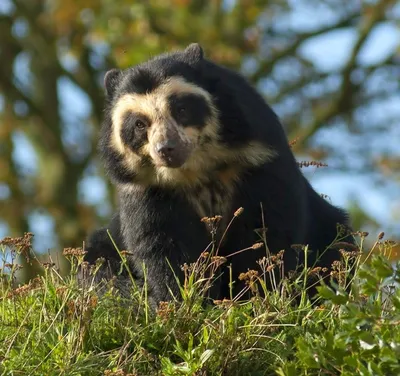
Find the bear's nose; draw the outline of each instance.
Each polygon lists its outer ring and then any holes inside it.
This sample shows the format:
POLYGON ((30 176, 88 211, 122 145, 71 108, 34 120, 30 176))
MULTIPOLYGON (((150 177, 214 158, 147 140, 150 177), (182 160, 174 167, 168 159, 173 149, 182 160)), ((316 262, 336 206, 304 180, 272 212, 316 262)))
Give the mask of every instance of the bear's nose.
POLYGON ((174 151, 176 146, 176 142, 171 140, 167 140, 167 141, 157 143, 156 146, 156 150, 159 155, 166 158, 171 157, 174 151))

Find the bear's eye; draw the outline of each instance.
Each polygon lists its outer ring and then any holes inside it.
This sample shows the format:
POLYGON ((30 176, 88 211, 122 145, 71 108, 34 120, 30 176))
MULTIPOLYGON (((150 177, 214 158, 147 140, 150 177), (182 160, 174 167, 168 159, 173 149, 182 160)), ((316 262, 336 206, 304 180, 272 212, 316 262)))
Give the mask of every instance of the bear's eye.
POLYGON ((178 109, 178 113, 183 115, 184 114, 186 113, 186 108, 184 107, 179 107, 178 109))
POLYGON ((142 130, 146 128, 146 126, 145 122, 144 122, 141 120, 136 120, 135 123, 135 127, 139 129, 140 130, 142 130))

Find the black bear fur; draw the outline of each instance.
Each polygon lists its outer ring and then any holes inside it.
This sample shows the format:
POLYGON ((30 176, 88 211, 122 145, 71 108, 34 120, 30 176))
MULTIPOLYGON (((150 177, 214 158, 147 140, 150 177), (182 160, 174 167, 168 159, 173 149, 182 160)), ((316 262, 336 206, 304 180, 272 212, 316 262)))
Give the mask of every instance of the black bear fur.
MULTIPOLYGON (((225 217, 231 218, 236 209, 243 206, 244 212, 234 220, 219 252, 219 256, 226 256, 261 241, 255 231, 265 225, 268 249, 274 254, 284 249, 284 269, 286 273, 305 261, 291 246, 295 244, 308 244, 310 250, 308 265, 315 263, 317 257, 337 236, 337 224, 348 226, 348 217, 344 211, 330 204, 315 191, 300 170, 289 145, 283 128, 277 116, 261 96, 242 76, 203 57, 202 49, 194 43, 185 50, 158 56, 147 62, 124 71, 112 70, 105 79, 107 102, 99 146, 108 174, 116 185, 119 193, 119 210, 107 227, 121 250, 129 250, 128 263, 134 276, 139 282, 143 281, 142 266, 144 261, 148 271, 147 282, 150 296, 154 304, 171 299, 170 290, 179 298, 179 291, 169 264, 173 267, 176 274, 182 279, 181 265, 195 262, 210 243, 210 234, 200 217, 190 204, 179 186, 148 185, 135 183, 136 173, 124 167, 123 158, 111 147, 109 142, 112 132, 112 108, 123 93, 144 92, 173 76, 179 76, 210 93, 218 112, 218 124, 219 144, 233 151, 254 141, 275 152, 273 157, 260 164, 243 168, 237 181, 233 182, 234 188, 225 217), (131 83, 130 78, 144 75, 141 79, 131 83)), ((119 257, 104 228, 93 232, 86 244, 86 260, 92 263, 99 257, 104 257, 111 268, 111 275, 119 270, 119 257)), ((243 286, 237 277, 242 272, 257 268, 257 261, 266 255, 264 247, 239 253, 228 259, 235 282, 233 294, 239 292, 243 286)), ((213 299, 229 298, 228 273, 224 273, 213 293, 213 299)), ((338 250, 333 248, 324 253, 316 265, 327 267, 340 258, 338 250)), ((213 179, 204 183, 204 189, 213 189, 213 179)), ((230 162, 221 161, 221 165, 227 168, 230 162)))

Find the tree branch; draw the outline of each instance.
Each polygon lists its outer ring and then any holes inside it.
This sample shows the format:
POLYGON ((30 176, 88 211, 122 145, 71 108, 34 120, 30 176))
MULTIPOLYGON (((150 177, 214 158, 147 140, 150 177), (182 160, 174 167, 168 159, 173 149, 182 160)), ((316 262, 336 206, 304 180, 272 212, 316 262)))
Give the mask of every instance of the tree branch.
POLYGON ((342 82, 339 92, 336 98, 329 106, 320 108, 316 114, 313 121, 309 125, 304 128, 301 128, 296 134, 291 136, 291 139, 298 137, 302 140, 308 139, 314 135, 318 129, 322 127, 340 112, 344 113, 350 111, 352 98, 354 94, 354 86, 351 81, 350 77, 352 72, 356 66, 356 60, 360 50, 374 26, 383 19, 386 8, 392 0, 382 0, 373 7, 373 9, 367 17, 361 19, 359 25, 359 35, 348 61, 344 68, 342 82))
POLYGON ((294 42, 282 50, 275 53, 270 59, 263 62, 259 62, 258 68, 249 78, 252 82, 256 82, 272 70, 273 66, 281 59, 285 57, 293 55, 297 49, 303 42, 312 37, 318 36, 333 30, 351 25, 359 16, 358 11, 349 15, 345 18, 334 24, 327 26, 316 31, 300 34, 294 42))

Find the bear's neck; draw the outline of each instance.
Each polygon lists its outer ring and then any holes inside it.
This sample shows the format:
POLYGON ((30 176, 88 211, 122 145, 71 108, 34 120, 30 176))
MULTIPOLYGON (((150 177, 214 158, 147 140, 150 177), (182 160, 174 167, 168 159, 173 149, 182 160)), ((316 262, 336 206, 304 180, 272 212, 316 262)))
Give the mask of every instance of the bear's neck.
POLYGON ((225 218, 228 216, 230 211, 234 190, 232 186, 227 186, 217 181, 218 182, 212 182, 206 185, 202 185, 195 188, 187 189, 184 190, 184 194, 189 202, 200 218, 207 217, 213 217, 219 215, 225 218))

